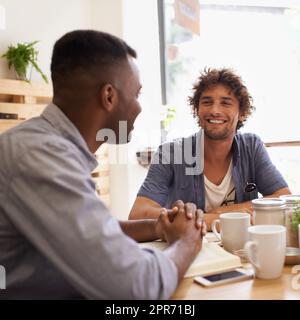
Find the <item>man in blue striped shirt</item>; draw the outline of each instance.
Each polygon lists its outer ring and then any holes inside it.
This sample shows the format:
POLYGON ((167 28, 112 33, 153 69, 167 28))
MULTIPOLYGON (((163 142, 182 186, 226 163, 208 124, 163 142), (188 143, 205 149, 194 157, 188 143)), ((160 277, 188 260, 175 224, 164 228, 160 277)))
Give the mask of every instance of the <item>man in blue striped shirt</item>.
POLYGON ((6 290, 0 290, 0 299, 61 299, 82 298, 105 299, 166 299, 170 297, 189 266, 200 250, 205 227, 197 217, 196 205, 177 203, 178 213, 173 215, 163 210, 159 219, 140 221, 117 221, 96 194, 95 187, 90 174, 98 164, 93 154, 104 141, 97 141, 99 131, 112 132, 115 136, 114 143, 127 143, 135 119, 141 110, 138 99, 141 86, 135 59, 137 53, 123 41, 109 34, 90 30, 78 30, 67 34, 57 41, 54 47, 51 65, 51 72, 54 91, 53 103, 47 106, 41 116, 31 119, 1 135, 0 144, 0 263, 6 270, 6 290), (163 237, 170 245, 164 252, 140 248, 134 240, 148 241, 163 237), (124 138, 119 134, 119 121, 127 122, 127 131, 124 138))

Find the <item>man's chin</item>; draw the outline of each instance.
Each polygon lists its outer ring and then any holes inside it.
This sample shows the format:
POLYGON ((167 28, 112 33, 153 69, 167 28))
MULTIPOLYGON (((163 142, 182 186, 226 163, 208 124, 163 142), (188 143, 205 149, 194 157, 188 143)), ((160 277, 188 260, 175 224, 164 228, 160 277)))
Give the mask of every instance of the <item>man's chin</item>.
POLYGON ((108 140, 107 144, 112 145, 123 145, 128 143, 132 140, 129 139, 125 141, 123 140, 118 140, 114 142, 109 142, 108 140))
POLYGON ((115 142, 114 141, 112 142, 107 141, 108 144, 115 145, 122 145, 126 144, 130 142, 132 138, 132 131, 125 137, 125 136, 119 137, 121 136, 117 137, 117 138, 115 142))
POLYGON ((230 134, 229 133, 228 131, 224 132, 225 131, 221 132, 213 132, 205 130, 204 129, 204 133, 206 137, 212 140, 224 140, 228 138, 230 134))

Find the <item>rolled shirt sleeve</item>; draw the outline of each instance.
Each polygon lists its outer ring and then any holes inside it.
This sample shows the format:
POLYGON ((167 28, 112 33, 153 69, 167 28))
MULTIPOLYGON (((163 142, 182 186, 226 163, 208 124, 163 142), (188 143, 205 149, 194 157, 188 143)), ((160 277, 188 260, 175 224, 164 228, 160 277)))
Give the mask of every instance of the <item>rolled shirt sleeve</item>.
POLYGON ((258 191, 263 195, 270 195, 276 192, 277 190, 288 187, 286 182, 282 175, 276 167, 272 162, 267 151, 265 146, 261 139, 256 135, 252 135, 256 138, 255 141, 255 149, 253 153, 254 155, 255 172, 258 191))
POLYGON ((30 148, 22 156, 15 169, 6 195, 8 206, 5 211, 9 214, 9 218, 20 231, 37 249, 44 256, 62 273, 74 288, 87 298, 108 299, 166 299, 170 297, 177 285, 177 270, 173 262, 161 252, 139 248, 138 244, 123 233, 117 220, 113 218, 103 203, 95 193, 94 184, 86 167, 78 155, 76 148, 64 141, 51 141, 30 148))
POLYGON ((151 162, 151 164, 146 177, 141 187, 138 192, 137 196, 141 196, 146 197, 158 203, 162 206, 165 206, 170 191, 169 187, 173 180, 173 170, 172 164, 170 160, 172 158, 170 154, 172 149, 165 144, 164 147, 160 146, 153 156, 151 162))

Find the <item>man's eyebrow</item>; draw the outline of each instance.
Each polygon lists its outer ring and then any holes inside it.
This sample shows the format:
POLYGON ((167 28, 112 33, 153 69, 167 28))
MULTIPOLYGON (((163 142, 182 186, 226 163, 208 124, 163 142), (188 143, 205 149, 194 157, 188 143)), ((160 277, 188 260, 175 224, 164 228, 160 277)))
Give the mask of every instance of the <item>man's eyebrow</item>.
POLYGON ((204 96, 200 97, 200 100, 210 100, 213 98, 210 96, 204 96))
POLYGON ((223 100, 233 101, 233 98, 229 97, 221 97, 222 101, 223 100))
MULTIPOLYGON (((224 100, 229 101, 233 101, 234 99, 232 97, 222 96, 221 99, 224 100)), ((199 99, 202 100, 212 100, 212 97, 210 96, 203 96, 199 99)))

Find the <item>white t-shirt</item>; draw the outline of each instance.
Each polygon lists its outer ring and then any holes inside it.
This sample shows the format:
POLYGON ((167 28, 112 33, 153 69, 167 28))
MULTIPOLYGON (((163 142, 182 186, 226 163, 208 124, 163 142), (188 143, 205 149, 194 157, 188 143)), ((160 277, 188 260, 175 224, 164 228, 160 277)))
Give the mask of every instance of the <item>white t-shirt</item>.
POLYGON ((209 180, 204 174, 205 194, 205 213, 217 207, 225 205, 234 203, 235 195, 235 188, 232 177, 232 159, 231 161, 228 170, 223 180, 220 185, 216 185, 209 180))

